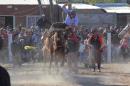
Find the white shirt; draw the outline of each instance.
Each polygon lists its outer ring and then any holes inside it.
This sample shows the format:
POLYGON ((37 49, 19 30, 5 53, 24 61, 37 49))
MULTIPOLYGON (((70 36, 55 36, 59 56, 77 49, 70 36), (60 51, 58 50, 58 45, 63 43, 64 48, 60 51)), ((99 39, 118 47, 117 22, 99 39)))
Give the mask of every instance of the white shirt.
POLYGON ((85 48, 85 44, 81 43, 80 42, 79 52, 84 52, 85 48))

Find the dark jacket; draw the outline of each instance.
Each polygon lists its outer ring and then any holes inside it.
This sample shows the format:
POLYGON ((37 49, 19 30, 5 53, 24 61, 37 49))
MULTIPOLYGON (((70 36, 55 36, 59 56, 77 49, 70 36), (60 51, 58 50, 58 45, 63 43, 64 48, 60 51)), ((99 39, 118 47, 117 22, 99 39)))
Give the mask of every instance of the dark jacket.
POLYGON ((0 86, 11 86, 10 80, 10 76, 6 69, 4 67, 0 66, 0 86))

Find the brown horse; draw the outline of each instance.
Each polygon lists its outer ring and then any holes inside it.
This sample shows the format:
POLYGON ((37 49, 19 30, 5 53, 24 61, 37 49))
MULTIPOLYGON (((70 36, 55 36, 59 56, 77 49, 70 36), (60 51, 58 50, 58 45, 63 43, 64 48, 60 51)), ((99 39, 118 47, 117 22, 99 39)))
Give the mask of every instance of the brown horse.
POLYGON ((54 33, 56 34, 53 35, 53 40, 54 38, 53 43, 54 53, 56 64, 58 64, 58 61, 61 62, 61 66, 64 66, 65 58, 65 41, 64 36, 62 31, 58 31, 54 33))
POLYGON ((57 31, 59 32, 55 31, 55 32, 47 33, 45 33, 43 39, 44 37, 44 41, 43 45, 44 43, 43 48, 43 55, 45 58, 44 57, 45 61, 49 60, 50 66, 51 67, 53 62, 56 62, 54 63, 58 66, 59 61, 60 62, 62 67, 64 65, 65 57, 65 51, 64 53, 65 48, 64 45, 64 41, 62 40, 64 40, 62 36, 63 36, 62 31, 57 31))
POLYGON ((45 62, 47 62, 47 60, 50 60, 50 67, 52 63, 53 53, 54 49, 53 48, 53 40, 51 36, 51 34, 50 36, 48 32, 45 32, 43 35, 42 39, 43 41, 43 46, 42 51, 43 49, 43 54, 45 62))

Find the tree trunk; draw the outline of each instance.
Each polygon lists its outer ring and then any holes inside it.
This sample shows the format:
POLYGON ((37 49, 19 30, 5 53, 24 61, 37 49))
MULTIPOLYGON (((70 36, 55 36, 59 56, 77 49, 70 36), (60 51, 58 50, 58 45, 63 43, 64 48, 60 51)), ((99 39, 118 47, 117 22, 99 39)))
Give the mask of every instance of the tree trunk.
POLYGON ((51 0, 49 0, 50 4, 50 15, 51 23, 55 22, 54 21, 53 14, 53 1, 51 0))
POLYGON ((39 12, 40 16, 44 15, 42 8, 41 0, 37 0, 38 2, 39 8, 39 12))

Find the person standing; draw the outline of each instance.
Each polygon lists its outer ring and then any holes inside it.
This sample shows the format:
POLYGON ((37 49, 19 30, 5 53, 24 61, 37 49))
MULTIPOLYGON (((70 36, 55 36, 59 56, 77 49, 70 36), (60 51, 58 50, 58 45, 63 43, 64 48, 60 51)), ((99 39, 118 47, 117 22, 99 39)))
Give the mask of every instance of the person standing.
POLYGON ((84 62, 82 63, 84 63, 85 57, 85 46, 84 41, 83 39, 80 43, 79 47, 79 51, 80 63, 84 62))
POLYGON ((102 58, 101 57, 104 46, 103 48, 104 44, 103 43, 103 38, 102 37, 99 33, 97 29, 93 29, 92 32, 92 33, 88 40, 88 45, 91 47, 89 48, 92 55, 93 54, 91 57, 90 55, 91 59, 92 66, 93 68, 95 73, 96 67, 96 63, 99 71, 100 73, 101 71, 101 64, 102 58))

